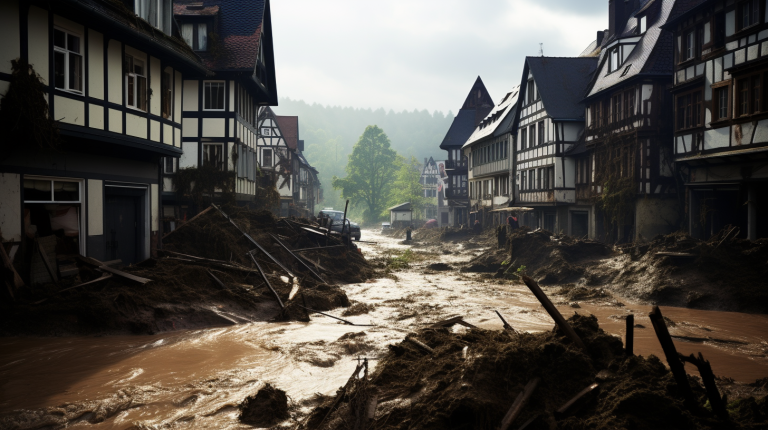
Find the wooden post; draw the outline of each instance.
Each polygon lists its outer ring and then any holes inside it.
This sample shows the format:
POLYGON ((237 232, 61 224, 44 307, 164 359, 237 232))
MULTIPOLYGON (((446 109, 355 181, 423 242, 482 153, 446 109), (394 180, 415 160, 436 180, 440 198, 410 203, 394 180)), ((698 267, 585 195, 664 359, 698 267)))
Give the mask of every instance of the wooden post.
POLYGON ((722 419, 728 419, 729 416, 726 408, 715 382, 715 377, 712 371, 709 361, 705 360, 700 352, 697 359, 693 354, 687 357, 682 355, 679 356, 681 360, 692 363, 697 366, 706 390, 712 408, 716 415, 722 419))
POLYGON ((321 282, 325 283, 325 280, 311 268, 302 260, 287 247, 276 235, 270 234, 271 237, 286 251, 292 256, 304 267, 317 279, 321 282))
POLYGON ((346 200, 344 215, 342 221, 342 225, 341 234, 342 240, 343 242, 343 237, 344 231, 346 227, 347 209, 348 211, 349 200, 346 200))
POLYGON ((685 401, 689 407, 695 405, 694 396, 688 381, 684 366, 679 357, 660 310, 658 306, 654 306, 649 316, 666 358, 671 371, 683 396, 685 401))
POLYGON ((634 314, 629 314, 626 319, 626 333, 625 348, 625 352, 627 356, 633 356, 633 340, 634 318, 634 314))
POLYGON ((434 349, 425 344, 418 340, 411 337, 406 337, 406 339, 419 347, 425 351, 431 354, 434 353, 434 349))
POLYGON ((532 394, 541 379, 537 377, 528 382, 524 389, 517 397, 502 421, 500 428, 500 430, 507 430, 516 417, 519 415, 523 407, 532 394))
POLYGON ((598 388, 599 384, 597 383, 593 383, 581 391, 575 396, 559 408, 556 413, 561 415, 566 413, 575 403, 585 396, 593 391, 598 388))
POLYGON ((560 313, 533 279, 523 274, 522 278, 524 282, 540 302, 549 314, 569 339, 574 342, 577 346, 586 351, 586 347, 578 335, 560 313))
POLYGON ((495 312, 501 320, 503 323, 503 327, 504 329, 512 332, 512 333, 516 333, 516 331, 508 323, 502 315, 496 310, 495 311, 495 312))

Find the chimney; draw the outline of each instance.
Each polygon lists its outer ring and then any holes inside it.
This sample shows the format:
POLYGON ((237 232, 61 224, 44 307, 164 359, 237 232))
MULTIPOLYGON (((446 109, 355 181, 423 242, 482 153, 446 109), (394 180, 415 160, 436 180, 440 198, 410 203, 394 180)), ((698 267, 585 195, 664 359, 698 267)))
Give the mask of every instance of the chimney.
POLYGON ((601 46, 605 33, 604 31, 597 31, 596 38, 596 46, 599 47, 601 46))

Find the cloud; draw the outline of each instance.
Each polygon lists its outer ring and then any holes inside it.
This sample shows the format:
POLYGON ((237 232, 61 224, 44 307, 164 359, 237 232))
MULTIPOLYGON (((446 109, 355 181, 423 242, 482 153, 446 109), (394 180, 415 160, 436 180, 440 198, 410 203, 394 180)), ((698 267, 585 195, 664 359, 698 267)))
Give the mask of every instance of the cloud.
POLYGON ((531 0, 484 0, 480 2, 453 0, 393 0, 377 3, 361 0, 282 0, 271 2, 278 92, 281 96, 329 105, 402 110, 424 109, 456 112, 477 76, 481 76, 495 100, 499 100, 511 87, 520 82, 523 60, 526 55, 538 55, 539 43, 543 43, 544 54, 548 56, 576 56, 594 39, 596 31, 607 27, 607 1, 531 0))

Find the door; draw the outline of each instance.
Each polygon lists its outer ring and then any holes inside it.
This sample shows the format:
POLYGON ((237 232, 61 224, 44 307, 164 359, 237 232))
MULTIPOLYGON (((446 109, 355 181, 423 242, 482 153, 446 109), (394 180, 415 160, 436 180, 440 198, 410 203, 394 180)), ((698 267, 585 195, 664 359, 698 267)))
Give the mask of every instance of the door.
POLYGON ((588 226, 589 217, 587 211, 572 211, 571 214, 571 228, 572 236, 579 238, 584 238, 588 236, 589 227, 588 226))
POLYGON ((140 203, 138 197, 121 195, 107 195, 105 203, 105 226, 106 256, 111 260, 120 259, 126 265, 138 262, 139 241, 141 220, 139 213, 140 203))

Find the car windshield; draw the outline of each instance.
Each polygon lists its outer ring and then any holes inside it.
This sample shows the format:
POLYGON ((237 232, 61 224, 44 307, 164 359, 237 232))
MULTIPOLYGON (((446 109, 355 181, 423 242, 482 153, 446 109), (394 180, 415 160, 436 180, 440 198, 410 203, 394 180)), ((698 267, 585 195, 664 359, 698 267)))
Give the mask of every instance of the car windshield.
POLYGON ((326 216, 334 220, 335 221, 341 221, 343 217, 343 213, 339 212, 324 212, 325 216, 326 216))

